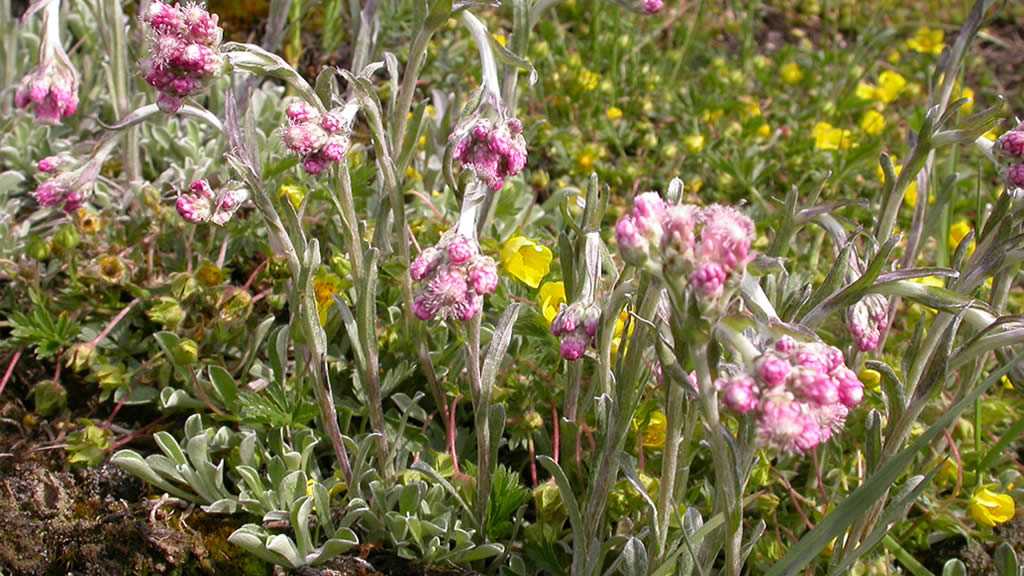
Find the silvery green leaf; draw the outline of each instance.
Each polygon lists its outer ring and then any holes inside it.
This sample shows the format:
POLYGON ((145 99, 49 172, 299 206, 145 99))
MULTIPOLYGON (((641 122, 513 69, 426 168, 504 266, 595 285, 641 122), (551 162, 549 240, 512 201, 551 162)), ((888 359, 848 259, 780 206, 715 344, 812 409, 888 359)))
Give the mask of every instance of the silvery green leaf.
POLYGON ((222 498, 208 505, 201 507, 204 512, 211 514, 234 514, 238 509, 238 503, 237 499, 231 498, 222 498))
POLYGON ((320 112, 327 112, 316 92, 300 74, 279 56, 252 44, 245 43, 227 42, 220 47, 230 65, 241 70, 254 74, 270 76, 283 80, 288 83, 297 94, 310 105, 317 107, 320 112))
POLYGON ((292 568, 296 568, 305 564, 304 559, 299 553, 295 543, 287 536, 283 534, 279 534, 269 537, 266 541, 265 548, 269 551, 278 554, 284 562, 284 565, 292 568))
POLYGON ((941 576, 968 576, 966 569, 966 567, 962 561, 956 558, 954 558, 947 561, 943 567, 942 574, 941 576))
POLYGON ((295 567, 279 554, 269 550, 266 544, 266 534, 256 524, 246 524, 232 533, 228 538, 229 542, 245 550, 263 560, 272 564, 284 566, 290 568, 295 567))
POLYGON ((1004 541, 996 547, 993 557, 994 565, 999 576, 1018 576, 1021 572, 1019 567, 1018 560, 1015 550, 1009 543, 1004 541))

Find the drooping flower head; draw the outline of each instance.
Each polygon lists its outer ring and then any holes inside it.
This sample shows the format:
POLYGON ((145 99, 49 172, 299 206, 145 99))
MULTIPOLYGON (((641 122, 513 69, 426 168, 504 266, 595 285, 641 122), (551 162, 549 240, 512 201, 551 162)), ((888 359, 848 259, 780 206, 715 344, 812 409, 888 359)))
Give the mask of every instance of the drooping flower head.
POLYGON ((473 118, 452 133, 450 140, 453 144, 453 159, 461 163, 464 169, 472 170, 479 179, 492 191, 500 190, 508 178, 517 174, 525 167, 527 156, 526 143, 522 135, 523 125, 517 118, 495 121, 484 118, 473 118))
POLYGON ((888 328, 888 314, 887 301, 883 296, 871 293, 846 310, 846 323, 855 345, 859 351, 866 352, 877 348, 881 334, 888 328))
POLYGON ((40 47, 38 65, 24 77, 15 93, 15 105, 20 108, 32 107, 36 118, 40 122, 53 125, 60 124, 61 120, 71 116, 76 112, 79 103, 78 96, 79 77, 61 43, 59 20, 60 2, 52 1, 46 6, 44 11, 45 25, 40 47))
POLYGON ((551 328, 552 334, 560 339, 560 349, 562 357, 567 360, 574 361, 580 359, 584 354, 587 348, 596 345, 596 337, 601 315, 601 308, 595 304, 579 301, 567 306, 563 306, 552 322, 551 328))
POLYGON ((482 310, 483 296, 495 292, 498 283, 497 268, 493 259, 480 253, 476 242, 464 236, 451 232, 444 235, 437 244, 424 250, 410 265, 410 275, 414 281, 421 283, 422 287, 413 303, 414 316, 422 320, 437 318, 468 321, 482 310))
POLYGON ((148 30, 148 40, 150 56, 140 63, 144 80, 159 91, 157 103, 161 110, 167 113, 174 113, 182 106, 184 98, 200 92, 223 70, 223 58, 219 49, 223 31, 218 25, 218 16, 207 11, 201 4, 193 2, 173 5, 156 0, 150 3, 140 18, 148 30))
POLYGON ((846 365, 842 352, 836 348, 820 343, 802 343, 784 336, 754 361, 752 372, 719 379, 716 383, 723 404, 736 414, 749 414, 757 424, 761 442, 766 446, 789 452, 803 453, 830 439, 844 424, 849 411, 858 405, 863 397, 863 385, 846 365))
POLYGON ((102 165, 112 148, 109 141, 96 151, 92 157, 84 161, 79 160, 65 154, 45 158, 39 161, 37 167, 41 174, 47 174, 49 178, 41 182, 32 194, 43 207, 52 207, 61 206, 65 212, 70 213, 77 211, 93 193, 95 181, 102 165))
POLYGON ((996 159, 999 170, 1004 175, 1008 187, 1017 188, 1024 188, 1024 123, 1021 123, 1011 130, 1005 133, 996 140, 993 146, 992 151, 996 159))
POLYGON ((206 180, 201 179, 192 182, 189 188, 189 192, 179 194, 176 204, 177 212, 187 221, 193 223, 200 223, 211 222, 219 226, 225 225, 237 210, 249 197, 248 190, 234 183, 230 183, 220 190, 215 192, 206 180))
POLYGON ((341 162, 349 148, 351 130, 359 106, 354 102, 333 109, 323 114, 306 102, 299 100, 293 100, 286 109, 286 116, 289 122, 282 128, 281 137, 286 147, 300 157, 303 168, 309 175, 319 175, 332 163, 341 162))

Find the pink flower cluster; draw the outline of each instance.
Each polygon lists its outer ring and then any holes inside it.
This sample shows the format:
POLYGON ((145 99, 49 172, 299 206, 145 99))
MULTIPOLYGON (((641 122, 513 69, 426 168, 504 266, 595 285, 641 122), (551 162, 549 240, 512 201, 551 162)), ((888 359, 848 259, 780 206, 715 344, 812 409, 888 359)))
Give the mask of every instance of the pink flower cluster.
POLYGON ((426 249, 410 264, 410 273, 413 280, 422 283, 422 289, 413 302, 413 312, 418 319, 427 320, 437 317, 468 321, 482 310, 483 296, 493 293, 497 289, 498 277, 496 263, 491 257, 480 254, 477 243, 460 234, 447 234, 434 246, 426 249))
POLYGON ((160 92, 157 103, 161 110, 167 113, 175 113, 182 105, 183 99, 204 89, 223 70, 223 58, 219 50, 223 31, 218 25, 218 16, 207 11, 201 4, 193 2, 171 5, 157 0, 150 3, 142 16, 142 21, 148 26, 150 57, 140 63, 145 81, 160 92))
POLYGON ((78 183, 80 171, 76 170, 70 170, 77 162, 67 155, 45 157, 37 163, 39 172, 52 175, 52 177, 40 184, 32 194, 43 207, 54 207, 63 204, 63 210, 68 213, 74 212, 83 206, 87 195, 84 189, 91 181, 87 183, 78 183))
POLYGON ((840 349, 820 343, 800 343, 788 337, 782 337, 775 345, 756 360, 754 374, 742 374, 720 379, 716 382, 723 404, 735 413, 752 415, 757 424, 761 440, 765 445, 789 452, 803 453, 829 440, 834 433, 841 429, 850 410, 857 406, 863 399, 863 385, 845 364, 845 359, 840 349))
POLYGON ((1014 129, 1003 134, 994 144, 994 152, 1009 161, 1009 165, 1006 169, 1006 175, 1007 185, 1016 188, 1024 188, 1024 123, 1014 129))
POLYGON ((663 7, 663 0, 640 0, 640 9, 644 14, 648 15, 652 15, 661 11, 663 7))
POLYGON ((305 101, 295 100, 286 109, 288 124, 282 129, 282 139, 288 149, 301 157, 304 170, 310 175, 320 175, 330 163, 338 162, 342 160, 349 147, 349 136, 356 107, 336 108, 322 115, 305 101))
POLYGON ((655 192, 646 192, 635 197, 631 214, 622 216, 617 222, 615 228, 616 241, 625 262, 665 274, 684 276, 699 296, 708 301, 720 298, 728 282, 742 277, 743 270, 751 258, 750 249, 754 232, 754 223, 732 206, 714 205, 704 208, 689 204, 669 205, 655 192))
POLYGON ((567 360, 574 361, 580 359, 584 354, 588 346, 594 346, 601 315, 601 308, 595 304, 585 304, 581 302, 577 302, 562 308, 552 321, 551 328, 552 333, 560 339, 560 349, 562 357, 567 360))
POLYGON ((37 120, 45 124, 58 125, 63 118, 71 117, 77 110, 79 102, 77 94, 79 81, 77 74, 61 48, 56 46, 60 53, 41 61, 39 65, 23 78, 15 94, 15 105, 20 108, 27 108, 34 105, 34 113, 37 120))
POLYGON ((485 119, 477 119, 468 128, 453 133, 451 138, 455 140, 453 158, 461 163, 464 169, 472 169, 478 178, 494 192, 502 188, 506 179, 519 173, 525 166, 527 158, 526 142, 522 135, 523 126, 518 119, 511 118, 497 124, 485 119))
POLYGON ((878 346, 881 333, 888 328, 888 308, 886 299, 878 294, 869 294, 846 310, 846 323, 855 345, 859 351, 864 352, 874 350, 878 346))
POLYGON ((212 222, 220 227, 226 224, 241 205, 247 200, 249 195, 247 189, 236 186, 228 186, 217 194, 206 180, 200 179, 191 183, 189 193, 180 194, 176 203, 176 210, 187 222, 198 223, 212 222))

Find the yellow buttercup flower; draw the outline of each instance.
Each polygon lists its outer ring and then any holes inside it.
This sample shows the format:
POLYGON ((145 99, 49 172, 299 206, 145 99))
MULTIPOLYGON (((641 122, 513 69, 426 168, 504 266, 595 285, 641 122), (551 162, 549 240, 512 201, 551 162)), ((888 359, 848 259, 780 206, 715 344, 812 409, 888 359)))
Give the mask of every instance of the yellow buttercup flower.
POLYGON ((884 131, 886 123, 884 115, 873 109, 869 109, 862 117, 859 125, 866 134, 874 136, 880 134, 884 131))
POLYGON ((278 191, 278 197, 286 197, 296 211, 297 211, 306 195, 307 191, 303 188, 299 186, 286 184, 281 186, 278 191))
POLYGON ((881 390, 880 382, 881 380, 881 375, 878 371, 866 368, 858 374, 858 378, 867 388, 876 392, 881 390))
POLYGON ((499 44, 503 47, 506 47, 507 39, 505 35, 500 34, 496 34, 495 33, 494 38, 497 42, 499 44))
POLYGON ((699 134, 696 134, 685 137, 683 140, 684 144, 689 152, 692 154, 700 153, 704 149, 705 139, 703 135, 699 134))
POLYGON ((661 411, 653 411, 649 416, 647 424, 642 433, 642 446, 649 448, 663 448, 666 440, 667 422, 666 416, 661 411))
POLYGON ((907 81, 903 76, 896 72, 885 70, 879 76, 878 81, 878 85, 875 92, 875 99, 885 103, 889 103, 896 100, 902 93, 907 86, 907 81))
MULTIPOLYGON (((916 205, 918 194, 917 182, 915 178, 908 185, 904 195, 904 201, 910 208, 914 208, 916 205)), ((893 168, 896 176, 899 176, 903 168, 901 164, 896 163, 897 159, 892 156, 893 168)), ((879 165, 877 169, 878 176, 880 180, 884 180, 884 173, 879 165)), ((929 194, 929 203, 930 205, 935 199, 929 194)))
POLYGON ((945 45, 943 44, 944 32, 939 29, 932 29, 928 27, 921 27, 916 31, 916 35, 907 41, 907 47, 916 52, 923 54, 940 55, 945 45))
POLYGON ((341 283, 341 279, 337 276, 333 274, 327 273, 322 270, 314 279, 313 286, 314 296, 320 325, 322 326, 326 324, 328 312, 330 308, 334 303, 333 296, 338 293, 341 283))
POLYGON ((972 495, 968 504, 968 511, 977 523, 990 527, 1010 521, 1015 515, 1015 503, 1012 496, 995 492, 987 488, 983 487, 976 490, 972 495))
POLYGON ((822 150, 833 150, 848 149, 852 143, 850 131, 833 127, 830 123, 824 122, 817 122, 811 132, 815 140, 815 148, 822 150))
POLYGON ((963 104, 960 109, 965 114, 970 114, 974 112, 975 96, 973 89, 966 87, 960 92, 960 98, 965 98, 969 100, 963 104))
POLYGON ((803 78, 803 73, 798 64, 794 61, 790 61, 783 65, 780 70, 780 74, 784 82, 791 85, 799 83, 803 78))
POLYGON ((869 100, 874 99, 877 88, 872 84, 865 82, 859 82, 855 90, 855 95, 862 100, 869 100))
POLYGON ((772 132, 770 125, 767 123, 762 123, 758 128, 757 133, 760 138, 765 139, 769 138, 771 136, 772 132))
MULTIPOLYGON (((624 309, 617 318, 613 333, 611 352, 613 357, 617 355, 622 341, 623 332, 625 328, 626 322, 629 318, 628 312, 624 309)), ((629 336, 633 333, 636 323, 631 321, 626 335, 629 336)))
POLYGON ((522 236, 516 236, 509 239, 502 247, 501 254, 504 268, 509 274, 533 288, 537 287, 542 279, 548 274, 553 256, 550 249, 522 236))
POLYGON ((619 108, 615 106, 611 106, 606 112, 606 116, 609 121, 614 121, 620 119, 623 115, 623 111, 619 108))
POLYGON ((560 305, 566 302, 566 295, 564 283, 560 282, 548 282, 540 286, 538 297, 541 310, 546 322, 550 326, 553 320, 560 310, 560 305))
MULTIPOLYGON (((949 236, 949 246, 951 250, 955 250, 956 248, 967 235, 971 232, 972 228, 971 224, 965 220, 960 220, 951 226, 949 236)), ((973 252, 976 246, 976 242, 973 239, 967 250, 967 256, 970 256, 973 252)))

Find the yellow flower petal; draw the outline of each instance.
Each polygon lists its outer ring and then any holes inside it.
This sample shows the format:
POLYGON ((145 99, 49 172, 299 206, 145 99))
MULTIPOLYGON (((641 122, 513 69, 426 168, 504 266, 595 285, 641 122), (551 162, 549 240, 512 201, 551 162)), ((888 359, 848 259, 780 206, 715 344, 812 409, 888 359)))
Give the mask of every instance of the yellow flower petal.
POLYGON ((549 327, 560 310, 560 305, 566 302, 566 296, 565 287, 563 282, 548 282, 540 286, 538 297, 542 313, 549 327))
POLYGON ((1011 495, 997 493, 983 487, 974 491, 968 504, 968 510, 977 523, 990 527, 1010 521, 1015 516, 1015 502, 1011 495))
POLYGON ((507 272, 517 279, 523 282, 532 288, 536 288, 544 277, 548 274, 553 256, 551 250, 545 246, 539 245, 533 241, 520 236, 516 236, 510 239, 503 245, 501 253, 503 264, 507 272))

